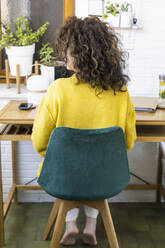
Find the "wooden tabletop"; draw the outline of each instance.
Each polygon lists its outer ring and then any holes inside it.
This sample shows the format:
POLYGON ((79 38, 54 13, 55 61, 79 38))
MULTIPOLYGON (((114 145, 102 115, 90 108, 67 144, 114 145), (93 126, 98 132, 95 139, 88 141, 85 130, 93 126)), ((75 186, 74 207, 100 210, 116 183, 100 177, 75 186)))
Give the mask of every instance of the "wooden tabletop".
MULTIPOLYGON (((136 112, 136 117, 137 137, 137 141, 146 142, 165 142, 165 110, 163 109, 157 109, 155 113, 149 112, 136 112)), ((5 124, 33 124, 36 115, 37 109, 37 108, 30 110, 19 110, 18 108, 19 104, 23 102, 24 101, 12 100, 0 111, 0 123, 5 124)), ((30 135, 11 135, 3 134, 5 135, 0 135, 0 140, 31 140, 30 135)), ((2 129, 4 128, 3 126, 2 129)))
MULTIPOLYGON (((37 110, 37 108, 30 110, 19 110, 18 108, 19 104, 23 102, 24 101, 12 100, 0 111, 0 123, 6 124, 33 124, 37 110)), ((136 125, 165 125, 165 109, 157 109, 154 113, 152 112, 136 112, 136 125)))
POLYGON ((165 109, 156 109, 156 111, 154 112, 146 112, 136 111, 136 125, 165 125, 165 109))
POLYGON ((19 110, 18 106, 23 102, 27 102, 26 101, 16 100, 11 100, 0 112, 0 123, 9 124, 33 124, 37 110, 37 108, 30 110, 19 110))

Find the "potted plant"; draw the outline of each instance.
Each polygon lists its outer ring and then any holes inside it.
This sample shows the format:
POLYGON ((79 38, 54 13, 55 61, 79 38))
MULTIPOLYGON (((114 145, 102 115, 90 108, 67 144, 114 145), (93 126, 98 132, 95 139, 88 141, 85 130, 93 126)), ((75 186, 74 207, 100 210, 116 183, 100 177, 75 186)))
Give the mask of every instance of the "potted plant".
POLYGON ((125 2, 121 4, 121 14, 120 27, 124 28, 131 27, 132 11, 132 5, 129 3, 125 2))
POLYGON ((3 23, 1 20, 1 27, 0 34, 1 38, 0 43, 0 49, 1 49, 5 48, 6 52, 9 61, 10 71, 12 75, 16 76, 16 64, 20 64, 20 76, 26 76, 31 74, 32 72, 33 55, 35 51, 35 43, 39 41, 39 40, 44 34, 47 29, 49 23, 47 22, 40 27, 35 31, 33 31, 30 27, 29 21, 26 17, 20 16, 13 20, 14 27, 15 25, 15 32, 13 32, 11 26, 7 23, 3 23))
POLYGON ((106 4, 105 9, 105 14, 102 15, 103 19, 107 19, 106 20, 111 26, 115 27, 119 27, 120 23, 120 7, 118 3, 111 3, 109 0, 106 4))
POLYGON ((50 83, 56 79, 62 77, 67 77, 71 75, 70 71, 67 70, 65 66, 65 63, 62 61, 57 60, 54 49, 53 48, 50 44, 49 42, 47 43, 42 45, 41 49, 39 51, 39 56, 41 67, 41 75, 47 77, 50 83))
POLYGON ((55 66, 59 63, 56 60, 56 58, 53 47, 51 46, 49 42, 45 43, 47 44, 42 44, 42 46, 40 50, 39 51, 39 56, 41 67, 41 75, 47 77, 50 83, 55 80, 55 66))

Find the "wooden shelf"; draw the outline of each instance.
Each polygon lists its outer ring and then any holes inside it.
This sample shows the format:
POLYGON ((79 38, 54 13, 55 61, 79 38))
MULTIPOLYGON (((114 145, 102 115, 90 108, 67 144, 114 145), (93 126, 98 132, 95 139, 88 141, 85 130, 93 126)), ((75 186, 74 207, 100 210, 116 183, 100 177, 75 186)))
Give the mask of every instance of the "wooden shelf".
POLYGON ((165 140, 165 127, 163 126, 149 126, 151 125, 144 126, 140 126, 136 125, 137 136, 137 140, 135 141, 144 142, 164 142, 165 140))
POLYGON ((142 28, 138 27, 140 28, 127 27, 122 27, 124 28, 120 27, 112 27, 113 29, 118 30, 142 30, 144 28, 142 28))
POLYGON ((32 128, 32 124, 23 124, 25 125, 17 124, 8 124, 6 125, 2 125, 0 129, 0 140, 21 141, 29 141, 31 140, 32 128))

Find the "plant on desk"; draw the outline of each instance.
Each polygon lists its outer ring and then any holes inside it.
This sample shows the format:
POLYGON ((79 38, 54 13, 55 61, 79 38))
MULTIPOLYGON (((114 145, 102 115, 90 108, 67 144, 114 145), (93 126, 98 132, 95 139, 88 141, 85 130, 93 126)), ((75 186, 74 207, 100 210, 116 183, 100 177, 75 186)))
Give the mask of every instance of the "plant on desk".
POLYGON ((159 96, 163 99, 165 99, 165 90, 163 90, 159 92, 159 96))
POLYGON ((56 79, 62 77, 67 77, 71 75, 70 71, 67 70, 64 62, 57 59, 54 49, 51 45, 49 41, 48 43, 42 45, 41 49, 39 51, 39 56, 41 67, 41 75, 47 77, 50 83, 56 79))
POLYGON ((71 76, 71 72, 66 69, 64 62, 60 61, 58 61, 53 48, 50 44, 49 42, 47 43, 42 45, 41 49, 37 52, 39 52, 39 57, 40 61, 39 65, 41 65, 41 75, 35 75, 28 78, 27 82, 28 98, 28 102, 38 105, 41 101, 41 100, 48 88, 50 83, 54 81, 54 80, 58 78, 71 76))
POLYGON ((12 31, 12 27, 7 23, 3 23, 1 20, 1 24, 2 28, 0 31, 1 40, 0 41, 0 49, 1 49, 5 48, 8 56, 10 69, 12 75, 16 76, 17 72, 16 71, 16 64, 20 64, 20 76, 23 76, 30 75, 32 71, 33 56, 35 49, 35 43, 39 41, 40 39, 44 34, 48 27, 49 22, 47 22, 41 26, 35 31, 33 31, 30 27, 29 21, 26 17, 20 16, 13 20, 13 24, 15 25, 15 32, 12 31))
POLYGON ((42 46, 40 50, 39 51, 40 63, 44 64, 42 65, 50 66, 54 66, 58 64, 57 59, 55 55, 54 49, 53 48, 50 44, 50 42, 45 43, 47 44, 42 44, 42 46))

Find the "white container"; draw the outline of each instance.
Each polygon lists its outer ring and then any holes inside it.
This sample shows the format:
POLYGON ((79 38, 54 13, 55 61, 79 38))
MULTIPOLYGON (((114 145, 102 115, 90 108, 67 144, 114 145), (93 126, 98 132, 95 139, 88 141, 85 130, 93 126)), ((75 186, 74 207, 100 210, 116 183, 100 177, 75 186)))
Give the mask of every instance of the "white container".
POLYGON ((106 20, 106 22, 108 22, 110 26, 115 27, 119 27, 120 25, 120 14, 118 14, 114 16, 110 14, 108 14, 108 16, 106 20))
POLYGON ((26 76, 31 74, 32 73, 32 69, 33 57, 35 50, 35 44, 31 44, 33 45, 25 46, 11 46, 8 48, 4 48, 6 49, 6 53, 8 57, 9 62, 10 72, 13 76, 16 76, 16 65, 19 64, 20 66, 20 76, 26 76))
POLYGON ((121 12, 120 27, 123 28, 128 28, 132 26, 132 22, 131 24, 132 18, 132 12, 130 11, 128 12, 121 12))
POLYGON ((29 77, 27 81, 28 100, 28 103, 32 103, 36 105, 39 105, 49 86, 49 82, 47 78, 43 76, 39 75, 35 75, 30 77, 29 77))
POLYGON ((49 84, 53 82, 55 79, 55 68, 56 67, 52 66, 41 65, 40 69, 41 71, 41 75, 47 78, 49 82, 49 84))

